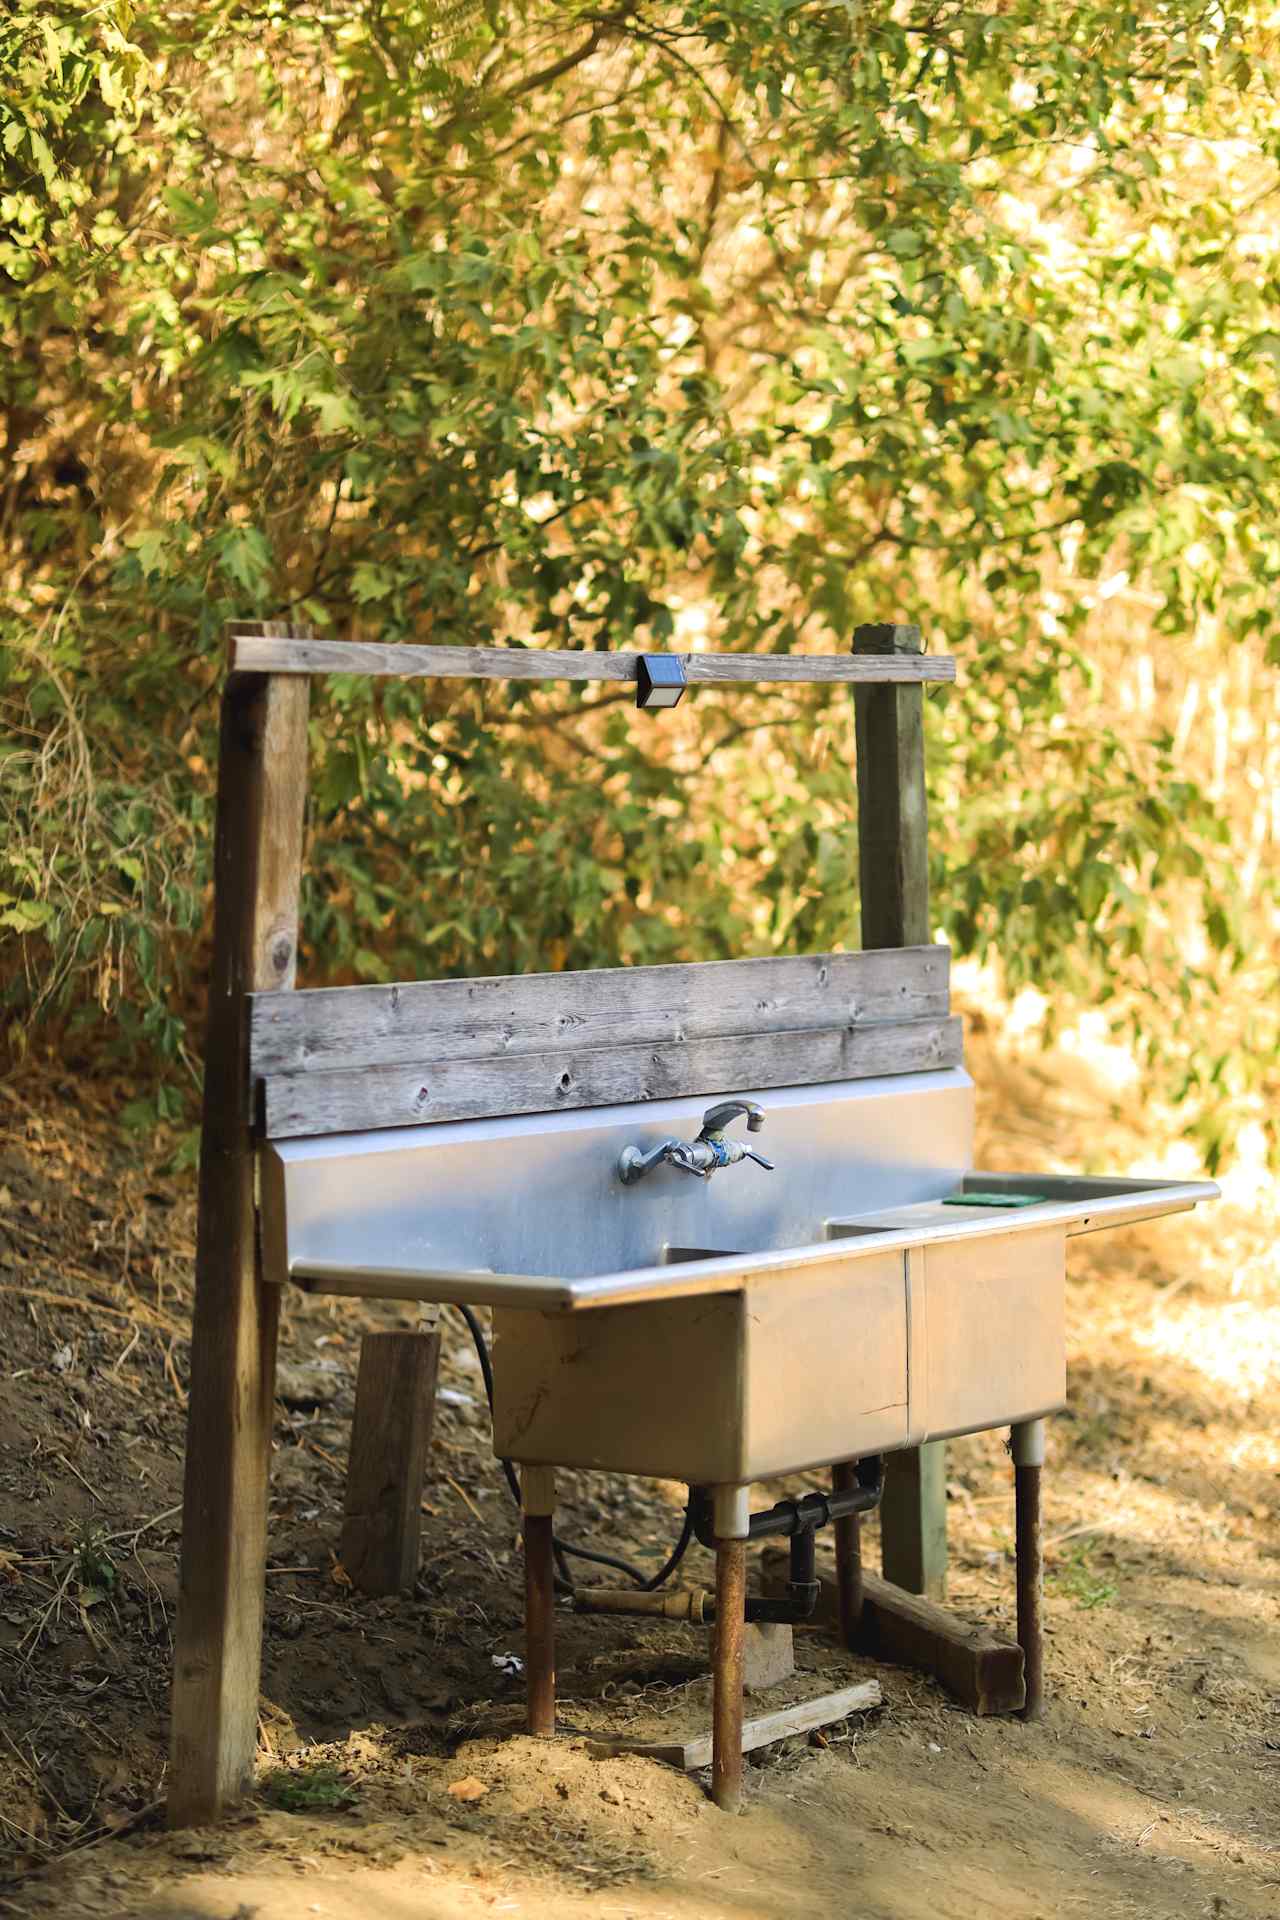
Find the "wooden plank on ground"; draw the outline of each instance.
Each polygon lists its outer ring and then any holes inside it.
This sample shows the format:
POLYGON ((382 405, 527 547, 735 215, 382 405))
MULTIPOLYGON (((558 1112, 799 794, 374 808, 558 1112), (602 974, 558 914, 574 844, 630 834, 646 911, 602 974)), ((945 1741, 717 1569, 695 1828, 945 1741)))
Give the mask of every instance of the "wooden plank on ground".
POLYGON ((865 1573, 859 1649, 884 1661, 930 1672, 960 1702, 978 1716, 1019 1712, 1024 1700, 1022 1647, 956 1617, 924 1596, 909 1593, 878 1576, 865 1573))
POLYGON ((265 1566, 267 1482, 273 1403, 278 1289, 262 1284, 256 1250, 253 1147, 245 1112, 249 991, 291 988, 295 971, 307 745, 308 685, 305 681, 255 679, 228 686, 222 704, 215 845, 215 928, 208 1014, 179 1605, 176 1631, 168 1816, 173 1826, 210 1821, 250 1786, 255 1755, 265 1566))
MULTIPOLYGON (((923 696, 920 686, 882 685, 855 688, 861 938, 863 948, 917 947, 930 941, 929 886, 923 696)), ((946 1586, 945 1444, 932 1441, 916 1451, 892 1456, 881 1507, 882 1560, 885 1576, 902 1587, 941 1598, 946 1586)), ((872 625, 857 628, 853 646, 857 658, 919 657, 922 645, 917 627, 872 625)))
POLYGON ((958 1065, 963 1055, 960 1019, 949 1017, 847 1029, 737 1035, 685 1045, 646 1045, 467 1060, 436 1057, 416 1065, 275 1076, 265 1081, 263 1113, 267 1138, 311 1136, 505 1115, 556 1111, 933 1070, 958 1065))
MULTIPOLYGON (((229 663, 232 674, 267 672, 292 675, 359 674, 379 677, 635 683, 639 653, 508 647, 427 646, 287 638, 237 633, 230 641, 229 663)), ((947 682, 955 679, 955 661, 947 656, 880 656, 870 659, 838 655, 696 653, 682 656, 689 685, 854 683, 859 682, 947 682)))
POLYGON ((440 1344, 439 1332, 395 1331, 363 1334, 348 1464, 340 1558, 354 1585, 365 1594, 383 1595, 411 1591, 417 1572, 421 1527, 422 1490, 431 1438, 440 1344))
MULTIPOLYGON (((862 1610, 855 1650, 881 1660, 928 1673, 970 1711, 978 1715, 1019 1713, 1024 1703, 1023 1652, 1019 1645, 953 1614, 927 1598, 907 1592, 864 1569, 862 1610)), ((820 1575, 820 1597, 812 1620, 841 1637, 838 1585, 828 1574, 820 1575)), ((785 1594, 790 1571, 787 1552, 771 1547, 762 1556, 762 1585, 766 1594, 785 1594)))
POLYGON ((949 949, 942 945, 919 948, 479 978, 320 989, 255 997, 251 1013, 251 1075, 256 1081, 269 1075, 408 1064, 442 1054, 456 1060, 647 1042, 684 1043, 736 1033, 864 1026, 883 1022, 946 1016, 949 1011, 949 949))
MULTIPOLYGON (((871 1679, 771 1713, 745 1720, 742 1729, 742 1750, 743 1754, 783 1739, 829 1725, 856 1712, 872 1710, 883 1703, 881 1683, 871 1679)), ((588 1752, 595 1758, 608 1758, 624 1753, 642 1755, 691 1772, 711 1765, 713 1737, 710 1732, 678 1742, 645 1742, 621 1737, 588 1739, 588 1752)))

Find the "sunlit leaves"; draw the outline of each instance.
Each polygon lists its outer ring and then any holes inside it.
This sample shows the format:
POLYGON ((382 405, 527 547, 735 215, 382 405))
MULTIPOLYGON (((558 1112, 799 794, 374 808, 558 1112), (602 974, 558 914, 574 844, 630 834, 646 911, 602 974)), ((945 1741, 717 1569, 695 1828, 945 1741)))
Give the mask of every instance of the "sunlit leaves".
MULTIPOLYGON (((185 846, 206 833, 214 686, 227 619, 273 614, 371 638, 507 644, 844 647, 858 619, 910 617, 961 657, 961 686, 931 699, 937 914, 956 943, 1069 1000, 1134 1008, 1169 975, 1174 898, 1214 972, 1268 946, 1269 879, 1242 897, 1218 802, 1146 723, 1118 712, 1090 664, 1091 638, 1122 575, 1164 647, 1276 643, 1280 508, 1272 29, 1254 12, 1193 4, 840 7, 804 0, 695 0, 625 9, 416 0, 334 9, 214 3, 163 8, 16 7, 0 26, 0 320, 14 478, 4 522, 17 593, 6 658, 20 662, 4 721, 23 767, 80 719, 100 810, 84 831, 112 885, 86 891, 33 795, 11 777, 13 838, 41 855, 9 905, 51 903, 24 952, 55 952, 69 990, 127 921, 147 1023, 171 1042, 193 955, 171 932, 204 910, 204 874, 185 846), (130 792, 170 796, 145 857, 123 827, 130 792)), ((856 940, 847 702, 698 697, 706 744, 566 694, 433 692, 351 683, 316 696, 308 952, 333 977, 641 961, 856 940)), ((1184 1075, 1193 1091, 1224 1084, 1202 1051, 1184 1075)))

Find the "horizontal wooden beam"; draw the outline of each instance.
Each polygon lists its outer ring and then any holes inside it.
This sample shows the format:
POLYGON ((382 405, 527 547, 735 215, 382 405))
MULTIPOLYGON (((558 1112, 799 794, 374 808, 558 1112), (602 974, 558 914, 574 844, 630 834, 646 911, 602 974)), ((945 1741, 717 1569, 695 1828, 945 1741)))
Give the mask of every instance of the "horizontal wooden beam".
POLYGON ((310 1136, 516 1114, 555 1111, 932 1070, 959 1065, 962 1057, 961 1020, 945 1017, 855 1027, 746 1033, 687 1043, 613 1045, 587 1049, 564 1046, 546 1053, 464 1059, 445 1054, 415 1064, 271 1076, 263 1084, 263 1118, 267 1138, 310 1136))
MULTIPOLYGON (((1019 1645, 944 1609, 934 1601, 905 1591, 866 1569, 863 1574, 863 1610, 855 1648, 875 1659, 929 1673, 974 1715, 1008 1715, 1022 1710, 1025 1696, 1023 1651, 1019 1645)), ((769 1546, 761 1557, 762 1584, 765 1594, 780 1595, 786 1593, 789 1574, 786 1552, 769 1546)), ((831 1575, 823 1574, 813 1621, 840 1631, 839 1595, 831 1575)))
MULTIPOLYGON (((234 633, 228 645, 231 673, 312 675, 350 674, 407 679, 485 679, 519 681, 636 682, 639 653, 504 647, 426 646, 286 638, 265 634, 234 633)), ((921 654, 837 655, 691 653, 682 656, 690 686, 777 683, 816 683, 951 682, 957 677, 954 658, 921 654)))
POLYGON ((949 1011, 949 951, 944 945, 914 948, 348 987, 257 995, 250 1011, 250 1079, 376 1066, 411 1065, 435 1057, 463 1060, 635 1043, 685 1043, 739 1033, 851 1027, 945 1016, 949 1011))

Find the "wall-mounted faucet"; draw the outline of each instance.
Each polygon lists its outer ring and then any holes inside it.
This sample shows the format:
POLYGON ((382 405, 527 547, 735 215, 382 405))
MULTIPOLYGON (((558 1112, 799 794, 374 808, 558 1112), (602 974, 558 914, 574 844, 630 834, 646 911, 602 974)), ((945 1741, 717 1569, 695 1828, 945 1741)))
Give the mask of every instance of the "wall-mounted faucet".
POLYGON ((618 1176, 624 1184, 633 1184, 664 1162, 696 1177, 707 1178, 718 1169, 749 1159, 768 1171, 774 1170, 773 1163, 746 1145, 724 1137, 723 1130, 737 1116, 745 1116, 749 1133, 757 1133, 763 1128, 765 1116, 762 1108, 755 1102, 736 1098, 715 1105, 705 1112, 699 1134, 692 1144, 670 1136, 647 1150, 631 1144, 623 1149, 618 1162, 618 1176))

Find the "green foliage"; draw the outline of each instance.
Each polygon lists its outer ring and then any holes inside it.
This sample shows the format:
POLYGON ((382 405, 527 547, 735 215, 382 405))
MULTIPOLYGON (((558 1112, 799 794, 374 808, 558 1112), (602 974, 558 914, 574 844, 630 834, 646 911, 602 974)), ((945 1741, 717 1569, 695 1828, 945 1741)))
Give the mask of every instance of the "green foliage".
POLYGON ((105 1542, 98 1538, 88 1537, 78 1545, 76 1558, 77 1574, 82 1587, 110 1594, 118 1585, 118 1572, 105 1542))
POLYGON ((1115 1583, 1097 1574, 1090 1565, 1087 1549, 1078 1543, 1069 1549, 1064 1564, 1054 1569, 1051 1578, 1056 1588, 1071 1599, 1083 1610, 1089 1610, 1109 1604, 1116 1596, 1117 1589, 1115 1583))
POLYGON ((295 1769, 280 1768, 272 1771, 262 1780, 261 1792, 270 1805, 285 1812, 301 1814, 347 1810, 356 1803, 358 1796, 352 1784, 335 1765, 315 1762, 295 1769))
MULTIPOLYGON (((0 27, 0 393, 9 439, 2 535, 13 593, 0 637, 0 924, 10 936, 9 1005, 67 1017, 75 1033, 180 1059, 205 937, 215 692, 226 621, 281 616, 358 637, 541 645, 843 646, 858 619, 914 618, 962 663, 959 688, 930 698, 938 916, 949 938, 1068 1007, 1103 1002, 1188 1100, 1211 1158, 1261 1106, 1274 1059, 1274 871, 1242 871, 1221 781, 1167 719, 1188 677, 1277 651, 1277 259, 1262 230, 1278 157, 1268 31, 1259 12, 1169 1, 1125 12, 1090 4, 834 8, 814 0, 705 0, 636 6, 431 4, 87 6, 21 0, 0 27), (1114 681, 1140 651, 1152 667, 1151 712, 1120 712, 1114 681)), ((350 683, 328 686, 313 719, 314 802, 304 929, 311 978, 354 979, 652 961, 856 942, 849 702, 840 694, 698 695, 669 723, 635 720, 615 696, 350 683)))

